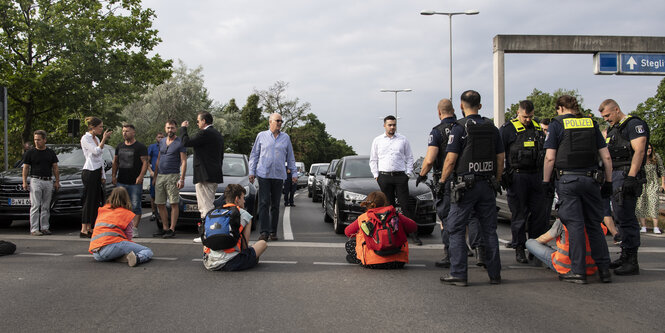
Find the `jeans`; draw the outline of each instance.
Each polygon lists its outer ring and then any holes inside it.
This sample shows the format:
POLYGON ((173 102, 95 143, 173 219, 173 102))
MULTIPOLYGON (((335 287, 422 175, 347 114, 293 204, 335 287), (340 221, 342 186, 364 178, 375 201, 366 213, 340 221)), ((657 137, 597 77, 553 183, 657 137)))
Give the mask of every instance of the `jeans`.
POLYGON ((103 247, 97 252, 93 254, 94 259, 98 261, 111 261, 123 256, 131 252, 136 254, 138 263, 143 263, 148 261, 152 258, 153 254, 152 250, 147 247, 140 245, 130 241, 121 241, 121 242, 109 244, 103 247))
POLYGON ((525 244, 527 250, 548 267, 556 272, 556 270, 553 265, 552 262, 551 254, 556 251, 546 244, 542 244, 534 239, 528 239, 525 244))
POLYGON ((124 184, 118 183, 117 186, 125 188, 129 194, 132 206, 132 212, 140 216, 142 213, 141 201, 142 193, 142 184, 124 184))
POLYGON ((260 232, 261 234, 266 235, 269 233, 277 234, 277 229, 279 216, 280 202, 280 198, 282 193, 283 181, 282 179, 272 179, 257 177, 259 186, 259 198, 258 213, 260 232))
POLYGON ((49 224, 50 212, 50 205, 53 192, 53 182, 49 180, 43 180, 35 178, 31 178, 30 186, 30 200, 31 204, 30 213, 30 231, 35 232, 41 230, 48 230, 50 226, 49 224))

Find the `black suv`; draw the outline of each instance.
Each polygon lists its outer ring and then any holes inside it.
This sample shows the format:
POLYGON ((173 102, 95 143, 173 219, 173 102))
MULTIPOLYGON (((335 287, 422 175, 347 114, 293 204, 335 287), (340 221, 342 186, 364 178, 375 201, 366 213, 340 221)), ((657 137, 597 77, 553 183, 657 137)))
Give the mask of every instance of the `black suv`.
MULTIPOLYGON (((81 178, 81 171, 86 159, 79 144, 49 144, 48 147, 54 150, 59 160, 58 165, 60 176, 60 189, 54 193, 51 202, 51 218, 67 217, 80 219, 82 206, 83 184, 81 178)), ((0 173, 0 227, 9 227, 14 220, 22 220, 29 219, 30 201, 28 191, 22 189, 22 166, 0 173)), ((109 194, 113 187, 110 181, 111 177, 110 172, 114 154, 114 148, 105 144, 103 155, 108 182, 105 187, 106 194, 109 194)))
MULTIPOLYGON (((324 197, 324 221, 333 223, 333 227, 336 233, 342 234, 345 227, 357 219, 366 210, 359 205, 366 198, 369 193, 380 190, 377 182, 372 175, 369 165, 369 156, 346 156, 341 159, 336 166, 334 172, 327 173, 329 193, 324 197)), ((418 225, 418 234, 431 234, 436 224, 436 214, 431 190, 426 186, 415 187, 415 179, 411 178, 409 182, 409 199, 408 206, 411 212, 415 212, 415 221, 418 225)))

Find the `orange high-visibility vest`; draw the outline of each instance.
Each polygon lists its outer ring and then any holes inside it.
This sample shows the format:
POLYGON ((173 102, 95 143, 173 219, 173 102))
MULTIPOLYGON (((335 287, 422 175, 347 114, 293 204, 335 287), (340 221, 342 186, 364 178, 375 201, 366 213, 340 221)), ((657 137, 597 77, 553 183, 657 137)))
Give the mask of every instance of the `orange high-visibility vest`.
POLYGON ((90 243, 89 250, 91 254, 93 249, 97 249, 109 244, 117 243, 123 241, 128 241, 127 236, 124 231, 135 216, 135 214, 129 210, 121 207, 113 209, 112 210, 109 203, 98 209, 98 214, 90 243))
MULTIPOLYGON (((375 253, 374 250, 368 249, 365 243, 366 234, 360 228, 356 235, 356 251, 357 257, 363 265, 370 265, 394 262, 401 262, 408 263, 408 241, 404 243, 398 253, 387 256, 381 256, 375 253)), ((354 222, 359 224, 363 221, 368 220, 367 213, 364 213, 354 222)))
MULTIPOLYGON (((564 233, 564 237, 559 236, 556 241, 557 250, 552 253, 551 257, 553 266, 559 274, 567 274, 571 269, 571 261, 569 255, 569 240, 567 228, 563 224, 564 233)), ((591 255, 591 251, 588 236, 585 229, 585 241, 586 253, 585 257, 586 265, 586 275, 592 275, 597 271, 597 267, 591 255)), ((606 230, 605 226, 601 222, 601 227, 606 230)))

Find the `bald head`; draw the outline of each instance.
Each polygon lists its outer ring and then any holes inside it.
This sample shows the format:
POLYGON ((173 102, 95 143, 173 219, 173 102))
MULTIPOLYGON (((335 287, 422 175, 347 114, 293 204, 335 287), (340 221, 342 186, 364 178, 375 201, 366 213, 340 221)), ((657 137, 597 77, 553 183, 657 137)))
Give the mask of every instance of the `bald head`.
POLYGON ((443 119, 454 115, 454 109, 451 100, 445 98, 440 100, 437 107, 440 119, 443 119))
POLYGON ((282 116, 278 113, 272 113, 269 117, 269 127, 270 131, 276 134, 280 131, 283 123, 282 116))

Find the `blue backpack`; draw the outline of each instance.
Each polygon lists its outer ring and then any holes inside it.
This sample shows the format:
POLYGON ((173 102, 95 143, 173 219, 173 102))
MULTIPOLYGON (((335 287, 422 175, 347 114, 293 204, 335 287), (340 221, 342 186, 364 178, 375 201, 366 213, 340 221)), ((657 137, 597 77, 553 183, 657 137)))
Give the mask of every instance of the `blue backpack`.
POLYGON ((212 250, 216 251, 230 249, 237 246, 239 240, 242 236, 240 229, 240 213, 236 206, 216 208, 208 212, 204 220, 201 236, 202 244, 212 250))

